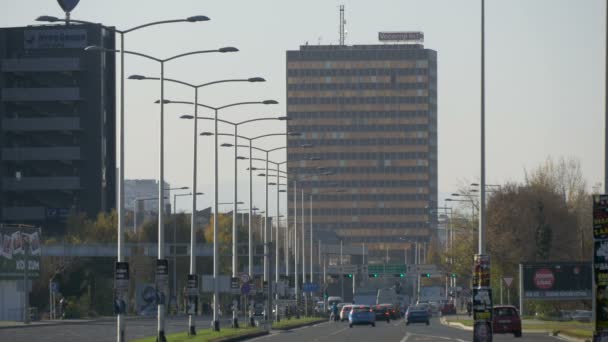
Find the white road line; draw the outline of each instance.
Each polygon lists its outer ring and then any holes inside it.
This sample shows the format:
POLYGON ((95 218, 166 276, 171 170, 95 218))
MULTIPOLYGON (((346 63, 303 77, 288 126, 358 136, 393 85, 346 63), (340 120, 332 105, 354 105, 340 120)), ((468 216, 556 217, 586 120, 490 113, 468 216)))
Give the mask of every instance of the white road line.
POLYGON ((407 332, 403 339, 402 338, 400 342, 407 342, 408 338, 409 340, 410 335, 409 331, 408 334, 407 332))

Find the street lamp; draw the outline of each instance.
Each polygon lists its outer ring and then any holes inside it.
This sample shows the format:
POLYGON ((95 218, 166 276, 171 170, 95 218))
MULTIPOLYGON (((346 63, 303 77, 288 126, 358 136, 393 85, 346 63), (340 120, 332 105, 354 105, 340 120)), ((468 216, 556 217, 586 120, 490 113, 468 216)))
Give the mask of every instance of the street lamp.
MULTIPOLYGON (((260 77, 251 77, 253 78, 239 79, 228 79, 220 80, 199 84, 192 84, 190 83, 168 78, 164 80, 175 83, 187 86, 194 89, 194 102, 190 103, 194 105, 194 116, 189 116, 192 118, 198 119, 198 92, 200 88, 216 84, 234 82, 248 82, 252 83, 259 82, 265 82, 265 79, 260 77)), ((194 120, 193 131, 193 172, 192 185, 193 191, 196 191, 197 183, 197 144, 198 140, 197 136, 198 132, 198 120, 194 120)), ((196 196, 193 196, 192 201, 192 210, 193 214, 191 218, 190 245, 191 251, 196 251, 195 250, 196 246, 195 229, 196 196)), ((193 278, 197 277, 196 272, 196 258, 195 253, 191 252, 190 259, 189 277, 193 278)), ((189 335, 196 335, 194 314, 189 315, 189 335)), ((128 78, 139 80, 160 80, 159 78, 142 76, 143 75, 133 75, 128 78)))
MULTIPOLYGON (((119 30, 114 27, 97 24, 105 29, 112 32, 117 33, 121 36, 120 58, 121 70, 120 75, 121 89, 120 93, 119 140, 119 170, 117 186, 117 222, 118 229, 117 248, 117 262, 124 262, 124 257, 123 253, 124 245, 123 239, 124 231, 124 144, 124 74, 125 67, 124 60, 124 43, 126 34, 146 27, 163 24, 183 22, 198 22, 211 20, 208 17, 199 15, 181 19, 158 21, 137 26, 124 30, 119 30)), ((38 17, 35 21, 46 22, 64 22, 69 23, 71 22, 85 24, 96 24, 92 22, 88 21, 71 19, 63 19, 52 16, 44 15, 38 17)), ((125 340, 125 330, 123 314, 117 314, 117 341, 121 342, 125 340)), ((162 341, 165 339, 164 335, 160 337, 162 341)))
MULTIPOLYGON (((218 151, 218 111, 228 108, 245 105, 260 104, 266 105, 277 104, 279 103, 274 100, 265 100, 263 101, 256 101, 238 102, 216 107, 198 103, 195 105, 210 109, 214 111, 214 185, 214 201, 215 205, 214 212, 214 220, 213 265, 214 282, 213 309, 213 329, 218 332, 220 328, 219 322, 218 311, 219 292, 218 283, 218 277, 219 267, 218 263, 219 259, 218 250, 218 225, 217 220, 218 206, 218 151)), ((196 104, 191 102, 164 100, 168 103, 196 104)), ((210 134, 206 133, 201 135, 207 136, 210 134)), ((235 212, 236 210, 236 203, 235 205, 235 212)))
MULTIPOLYGON (((217 52, 221 53, 234 52, 239 50, 233 47, 224 47, 213 50, 202 50, 189 52, 176 55, 162 59, 138 52, 123 50, 125 49, 118 50, 108 49, 98 46, 89 46, 84 49, 87 51, 110 52, 115 53, 119 52, 139 56, 160 63, 160 91, 161 95, 160 106, 160 128, 159 151, 159 198, 164 198, 164 192, 162 186, 164 182, 164 106, 165 102, 164 95, 164 69, 165 63, 187 56, 201 54, 217 52)), ((158 226, 159 227, 158 256, 157 262, 161 267, 166 261, 164 258, 164 214, 162 209, 163 201, 159 201, 158 226)), ((158 341, 166 341, 164 330, 165 303, 161 300, 158 304, 158 341)))

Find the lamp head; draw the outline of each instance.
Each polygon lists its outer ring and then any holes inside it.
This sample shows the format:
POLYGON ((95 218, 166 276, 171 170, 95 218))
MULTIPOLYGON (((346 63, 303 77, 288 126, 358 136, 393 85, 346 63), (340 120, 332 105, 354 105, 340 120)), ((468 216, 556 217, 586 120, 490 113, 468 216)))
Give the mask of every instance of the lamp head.
POLYGON ((106 50, 104 48, 99 46, 94 45, 92 46, 88 46, 83 49, 86 51, 102 51, 106 50))
POLYGON ((228 143, 223 143, 219 146, 224 147, 232 147, 235 145, 228 143))
POLYGON ((287 121, 291 120, 291 118, 286 116, 281 116, 276 119, 282 121, 287 121))
POLYGON ((191 115, 181 115, 180 118, 183 119, 192 119, 195 117, 191 115))
POLYGON ((217 50, 222 53, 232 52, 235 52, 240 51, 237 48, 233 47, 223 47, 217 50))
POLYGON ((198 15, 196 16, 192 16, 185 19, 189 22, 193 22, 208 21, 211 19, 206 16, 202 15, 198 15))
POLYGON ((258 176, 263 177, 267 176, 266 175, 265 173, 261 173, 259 174, 258 175, 258 176))
POLYGON ((251 77, 253 78, 248 78, 247 81, 250 82, 265 82, 266 80, 264 78, 260 77, 251 77))
MULTIPOLYGON (((168 104, 171 103, 171 100, 165 99, 163 101, 164 104, 168 104)), ((159 104, 161 101, 159 100, 157 100, 153 103, 159 104)))
POLYGON ((140 75, 131 75, 127 78, 133 80, 143 80, 147 78, 146 76, 140 75))
POLYGON ((287 135, 290 136, 300 136, 303 135, 299 132, 287 132, 287 135))
POLYGON ((249 159, 243 156, 237 156, 237 159, 240 160, 244 160, 249 159))
POLYGON ((36 17, 36 21, 45 22, 55 22, 60 21, 60 19, 56 17, 52 16, 42 15, 44 16, 39 16, 37 19, 36 17))
POLYGON ((215 134, 211 132, 203 132, 199 134, 202 136, 212 136, 215 134))
POLYGON ((266 105, 271 104, 277 104, 279 103, 275 100, 265 100, 261 102, 266 105))

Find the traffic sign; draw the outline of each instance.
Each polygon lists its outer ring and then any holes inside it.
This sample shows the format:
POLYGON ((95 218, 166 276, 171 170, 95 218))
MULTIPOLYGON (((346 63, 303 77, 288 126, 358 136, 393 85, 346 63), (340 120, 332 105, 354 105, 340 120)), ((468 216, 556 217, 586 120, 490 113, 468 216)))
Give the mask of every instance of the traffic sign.
POLYGON ((238 289, 239 287, 239 278, 237 277, 231 277, 231 289, 238 289))
POLYGON ((308 282, 303 284, 303 291, 306 292, 315 292, 319 291, 319 284, 317 283, 312 283, 308 282))
POLYGON ((250 279, 249 274, 245 273, 241 273, 240 275, 240 279, 242 283, 246 283, 249 282, 250 279))
POLYGON ((352 274, 357 273, 358 269, 358 265, 342 265, 342 272, 345 273, 352 274))
POLYGON ((51 292, 56 293, 60 292, 59 291, 59 283, 54 281, 50 283, 51 287, 51 292))
POLYGON ((507 288, 511 288, 514 278, 512 277, 503 277, 503 280, 507 288))

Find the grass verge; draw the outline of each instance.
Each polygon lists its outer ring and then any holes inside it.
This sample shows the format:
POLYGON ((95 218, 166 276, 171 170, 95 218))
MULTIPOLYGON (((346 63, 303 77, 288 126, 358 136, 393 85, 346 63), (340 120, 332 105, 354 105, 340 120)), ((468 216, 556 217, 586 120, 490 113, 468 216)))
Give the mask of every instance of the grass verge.
MULTIPOLYGON (((187 333, 179 333, 167 335, 167 340, 173 342, 207 342, 220 341, 224 339, 262 332, 262 330, 258 328, 241 328, 237 329, 229 328, 223 328, 219 332, 215 332, 210 329, 203 329, 197 330, 197 336, 188 336, 187 333)), ((156 342, 156 336, 133 340, 133 342, 156 342)))
POLYGON ((289 320, 283 319, 282 318, 280 322, 275 322, 271 325, 273 329, 283 330, 315 322, 320 322, 325 321, 325 319, 317 317, 303 317, 299 319, 297 319, 293 318, 289 320))

